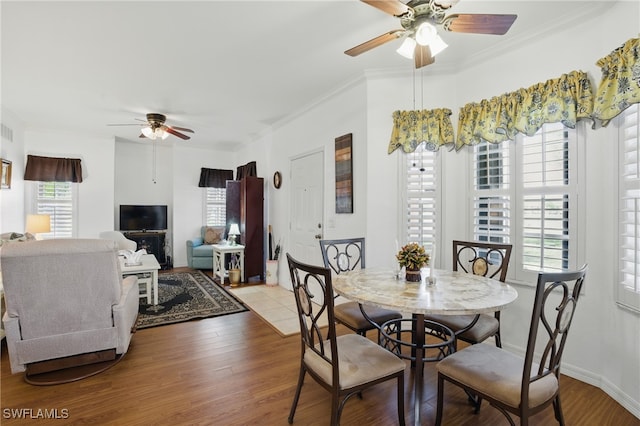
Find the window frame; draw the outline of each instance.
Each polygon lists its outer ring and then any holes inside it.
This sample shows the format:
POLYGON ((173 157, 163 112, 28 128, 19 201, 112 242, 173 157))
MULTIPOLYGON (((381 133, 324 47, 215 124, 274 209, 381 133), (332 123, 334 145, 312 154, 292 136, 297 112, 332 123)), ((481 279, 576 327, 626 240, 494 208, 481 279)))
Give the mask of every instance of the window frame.
MULTIPOLYGON (((51 232, 39 234, 39 238, 45 239, 62 238, 78 238, 79 196, 79 192, 78 183, 70 182, 53 182, 31 181, 26 181, 25 189, 27 204, 27 214, 49 214, 39 209, 40 201, 38 198, 39 186, 46 183, 52 183, 57 185, 61 184, 70 185, 71 199, 68 204, 71 206, 71 235, 57 235, 55 227, 55 220, 51 220, 51 232)), ((57 200, 61 204, 65 204, 61 200, 57 200)))
MULTIPOLYGON (((403 191, 399 191, 399 205, 402 206, 400 213, 399 230, 398 235, 402 235, 403 241, 397 242, 397 245, 404 245, 410 242, 417 242, 424 245, 426 251, 432 254, 436 252, 441 253, 441 245, 442 225, 441 221, 442 201, 442 159, 439 150, 435 151, 431 151, 426 148, 425 144, 421 144, 414 153, 403 153, 399 155, 399 166, 401 187, 406 189, 403 191), (422 242, 410 237, 409 231, 409 172, 412 167, 410 163, 421 161, 423 157, 417 158, 415 152, 429 156, 434 156, 431 161, 433 173, 433 200, 434 204, 433 213, 434 218, 433 225, 433 233, 428 236, 423 235, 422 242)), ((435 267, 440 267, 442 263, 439 256, 435 256, 435 267)), ((419 169, 420 165, 416 164, 415 168, 419 169)))
POLYGON ((204 226, 226 226, 226 188, 205 187, 203 193, 203 221, 204 226), (223 223, 213 222, 209 222, 209 205, 221 205, 224 213, 223 223), (219 191, 223 196, 223 200, 219 202, 213 202, 209 203, 209 192, 213 190, 219 191))
POLYGON ((569 182, 568 186, 525 188, 523 173, 524 135, 519 133, 514 139, 500 143, 502 149, 508 149, 509 166, 508 188, 477 190, 475 186, 476 170, 476 146, 473 147, 469 156, 471 176, 469 178, 469 206, 473 213, 469 221, 469 238, 473 240, 478 239, 475 221, 476 216, 475 203, 476 198, 482 195, 486 197, 503 197, 509 205, 507 220, 510 228, 507 233, 508 237, 501 242, 513 244, 511 260, 507 278, 510 282, 531 286, 535 285, 539 271, 525 268, 523 260, 524 248, 524 198, 528 195, 555 195, 563 193, 569 193, 569 239, 572 243, 569 253, 568 269, 579 268, 585 260, 585 218, 578 212, 583 212, 585 207, 585 177, 586 169, 585 155, 577 148, 584 145, 587 124, 579 122, 575 129, 569 129, 568 147, 569 159, 569 182))
MULTIPOLYGON (((615 233, 616 237, 615 245, 616 249, 616 259, 618 259, 615 270, 615 301, 618 306, 636 313, 640 313, 640 268, 638 265, 634 273, 637 290, 630 290, 623 282, 624 278, 623 273, 624 265, 622 257, 624 232, 623 227, 623 211, 622 202, 623 198, 629 196, 625 192, 627 186, 630 193, 637 192, 639 198, 635 203, 640 203, 640 170, 635 171, 639 177, 635 179, 631 182, 625 183, 624 178, 624 169, 625 163, 623 158, 626 152, 624 148, 626 127, 624 121, 628 114, 636 114, 636 123, 639 127, 636 133, 636 149, 634 154, 640 158, 640 104, 634 104, 623 112, 613 120, 614 126, 616 130, 617 146, 616 160, 617 184, 618 187, 616 197, 616 216, 618 220, 618 226, 615 233)), ((635 257, 640 256, 640 246, 635 246, 635 257)), ((638 228, 637 222, 635 227, 638 228)), ((636 235, 636 239, 640 238, 636 235)))

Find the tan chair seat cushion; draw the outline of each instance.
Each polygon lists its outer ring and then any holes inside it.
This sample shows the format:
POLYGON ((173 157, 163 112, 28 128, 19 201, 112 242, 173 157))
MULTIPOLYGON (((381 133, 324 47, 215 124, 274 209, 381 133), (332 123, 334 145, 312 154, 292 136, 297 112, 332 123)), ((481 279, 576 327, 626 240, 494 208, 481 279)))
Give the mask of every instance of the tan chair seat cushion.
MULTIPOLYGON (((334 306, 334 312, 336 320, 354 329, 374 329, 373 325, 363 316, 358 303, 356 302, 348 302, 340 304, 334 306)), ((402 315, 398 312, 371 306, 364 306, 365 311, 376 323, 381 324, 389 320, 394 319, 402 318, 402 315)))
MULTIPOLYGON (((524 359, 505 350, 488 344, 476 344, 468 347, 445 358, 436 365, 439 372, 459 382, 512 407, 519 407, 524 359)), ((535 407, 553 398, 558 390, 558 382, 555 374, 550 374, 532 383, 529 390, 529 407, 535 407)), ((534 373, 539 368, 535 363, 532 367, 534 373)))
MULTIPOLYGON (((405 369, 405 362, 390 352, 364 337, 356 334, 347 334, 336 338, 338 350, 340 389, 348 389, 381 378, 405 369)), ((321 377, 327 384, 332 384, 332 365, 313 351, 308 349, 305 353, 304 358, 305 365, 321 377)), ((323 342, 327 357, 332 358, 329 340, 323 342)))
MULTIPOLYGON (((476 324, 470 329, 460 335, 461 339, 469 340, 475 342, 481 342, 494 335, 499 331, 500 323, 493 315, 481 314, 476 324)), ((456 333, 471 323, 476 315, 426 315, 425 319, 437 322, 448 327, 456 333)))

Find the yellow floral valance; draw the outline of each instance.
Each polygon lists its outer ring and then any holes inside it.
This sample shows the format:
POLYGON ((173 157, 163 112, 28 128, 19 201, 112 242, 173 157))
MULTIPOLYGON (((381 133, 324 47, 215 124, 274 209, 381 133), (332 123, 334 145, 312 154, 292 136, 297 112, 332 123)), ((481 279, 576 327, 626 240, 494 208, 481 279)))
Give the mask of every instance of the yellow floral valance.
POLYGON ((640 38, 635 38, 629 40, 623 45, 612 52, 607 56, 599 60, 597 64, 602 69, 602 79, 596 93, 593 117, 602 120, 602 125, 606 126, 609 121, 631 105, 640 102, 640 38))
POLYGON ((578 119, 590 118, 593 111, 593 94, 590 81, 585 72, 574 71, 560 77, 506 94, 476 103, 469 103, 462 107, 460 111, 456 144, 456 151, 467 145, 477 144, 482 141, 497 143, 512 139, 519 132, 532 137, 545 123, 561 122, 568 127, 574 128, 578 119))
POLYGON ((440 146, 454 143, 454 138, 453 127, 450 118, 452 113, 450 109, 440 108, 441 109, 425 110, 395 111, 393 115, 394 122, 388 152, 390 154, 397 149, 401 147, 405 153, 414 152, 418 146, 424 142, 429 150, 437 150, 440 146))

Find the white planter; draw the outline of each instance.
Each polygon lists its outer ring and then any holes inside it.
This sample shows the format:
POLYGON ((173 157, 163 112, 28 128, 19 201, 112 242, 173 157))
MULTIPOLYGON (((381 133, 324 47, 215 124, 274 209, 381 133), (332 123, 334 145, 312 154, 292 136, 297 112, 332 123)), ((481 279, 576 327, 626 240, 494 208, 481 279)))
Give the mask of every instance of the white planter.
POLYGON ((266 284, 274 286, 278 284, 278 260, 266 260, 266 284))

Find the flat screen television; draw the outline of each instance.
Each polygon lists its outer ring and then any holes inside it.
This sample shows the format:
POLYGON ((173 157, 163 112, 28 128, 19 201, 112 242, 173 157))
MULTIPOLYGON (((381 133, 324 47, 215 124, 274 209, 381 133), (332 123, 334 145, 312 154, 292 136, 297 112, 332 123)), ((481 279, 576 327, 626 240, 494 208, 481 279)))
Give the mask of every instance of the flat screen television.
POLYGON ((120 230, 125 231, 167 230, 167 205, 120 205, 120 230))

